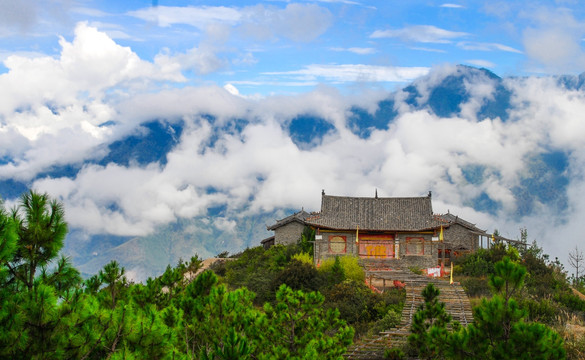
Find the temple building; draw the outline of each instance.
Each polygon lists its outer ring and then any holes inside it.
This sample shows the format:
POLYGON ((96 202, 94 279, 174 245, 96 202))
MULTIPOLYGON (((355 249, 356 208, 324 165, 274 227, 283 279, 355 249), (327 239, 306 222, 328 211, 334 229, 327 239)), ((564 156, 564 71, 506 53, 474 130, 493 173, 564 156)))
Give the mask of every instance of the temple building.
POLYGON ((432 208, 431 193, 423 197, 377 197, 352 197, 327 195, 323 191, 321 202, 321 211, 314 213, 298 212, 278 221, 266 229, 274 231, 274 236, 263 240, 262 244, 266 247, 276 244, 290 244, 298 241, 305 226, 309 226, 315 229, 314 261, 318 264, 329 257, 350 255, 357 256, 365 263, 374 262, 389 267, 413 267, 426 268, 436 266, 443 258, 443 253, 448 261, 452 254, 475 251, 480 243, 480 236, 487 236, 486 232, 452 214, 434 215, 432 208))

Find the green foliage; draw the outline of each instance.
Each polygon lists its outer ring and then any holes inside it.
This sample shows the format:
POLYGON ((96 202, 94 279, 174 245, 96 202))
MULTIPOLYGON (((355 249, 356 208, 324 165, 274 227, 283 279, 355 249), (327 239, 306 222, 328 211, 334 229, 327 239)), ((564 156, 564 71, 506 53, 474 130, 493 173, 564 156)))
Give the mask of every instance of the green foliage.
POLYGON ((319 267, 319 271, 329 276, 332 280, 333 284, 343 281, 344 279, 348 279, 360 282, 365 281, 365 273, 362 267, 359 265, 358 258, 354 256, 349 256, 338 256, 324 260, 319 267))
POLYGON ((398 348, 393 348, 389 349, 386 349, 384 353, 384 359, 393 360, 401 360, 406 359, 406 355, 402 349, 398 348))
POLYGON ((379 317, 375 305, 379 300, 376 295, 364 283, 348 280, 335 285, 325 293, 327 301, 325 305, 329 308, 333 309, 337 308, 341 312, 341 317, 351 324, 356 324, 362 322, 368 322, 379 317))
POLYGON ((530 298, 525 298, 520 300, 520 306, 527 311, 527 315, 526 320, 543 323, 551 326, 555 324, 559 317, 563 316, 562 315, 561 309, 556 302, 550 299, 543 299, 537 300, 530 298))
POLYGON ((313 265, 313 258, 310 254, 305 252, 301 252, 292 256, 292 260, 296 260, 301 262, 307 264, 313 265))
POLYGON ((423 270, 416 266, 411 266, 407 268, 415 274, 419 275, 423 275, 424 274, 423 270))
POLYGON ((469 277, 461 280, 461 286, 465 289, 466 293, 469 297, 479 297, 488 296, 491 294, 487 279, 483 277, 480 278, 476 277, 469 277))
POLYGON ((445 350, 444 346, 448 333, 446 326, 450 323, 451 317, 447 313, 445 309, 445 304, 438 301, 439 291, 431 282, 425 288, 422 293, 424 304, 421 304, 418 310, 413 317, 411 328, 411 334, 408 338, 408 343, 411 349, 415 350, 421 358, 428 359, 441 358, 445 350))
POLYGON ((16 227, 18 239, 14 257, 8 266, 12 276, 22 282, 31 291, 39 267, 46 267, 57 256, 62 247, 67 231, 67 224, 65 223, 63 206, 55 200, 50 200, 48 194, 40 194, 32 191, 22 195, 18 207, 12 210, 12 221, 16 227))
POLYGON ((519 260, 519 254, 517 249, 511 246, 507 246, 500 242, 501 243, 496 243, 489 249, 479 249, 472 253, 453 259, 454 267, 458 270, 454 272, 468 276, 479 277, 486 277, 494 273, 494 264, 506 257, 507 257, 515 261, 519 260))
POLYGON ((256 293, 255 304, 259 306, 268 301, 273 301, 275 298, 274 289, 275 279, 286 267, 290 262, 293 256, 301 252, 297 244, 292 245, 275 245, 266 250, 261 246, 247 249, 241 253, 237 259, 226 263, 224 268, 220 270, 225 272, 225 279, 231 288, 246 287, 256 293))
MULTIPOLYGON (((353 330, 339 319, 337 311, 323 308, 323 296, 316 292, 295 291, 283 284, 277 292, 274 303, 262 310, 254 305, 255 294, 244 287, 231 291, 210 271, 205 271, 188 285, 184 274, 196 272, 201 262, 196 256, 188 263, 181 262, 174 268, 169 266, 160 277, 147 280, 146 284, 134 284, 127 281, 124 268, 115 261, 110 262, 96 275, 82 282, 79 273, 65 257, 58 258, 58 250, 62 245, 61 230, 66 229, 60 204, 49 200, 47 196, 32 192, 23 196, 20 210, 8 215, 4 209, 0 210, 0 359, 246 359, 311 358, 322 359, 339 358, 351 342, 353 330)), ((289 260, 295 252, 282 246, 267 254, 266 268, 273 273, 300 273, 300 269, 290 270, 299 264, 306 274, 307 264, 289 260)), ((315 268, 308 280, 319 278, 315 268)))
POLYGON ((103 269, 99 273, 99 278, 101 283, 104 284, 107 290, 107 294, 109 297, 106 301, 109 303, 111 308, 115 308, 116 304, 117 298, 122 290, 126 286, 127 282, 125 275, 125 269, 120 267, 117 261, 113 260, 111 262, 105 265, 103 269))
POLYGON ((319 275, 318 271, 312 263, 309 264, 295 260, 293 256, 293 259, 276 277, 273 282, 272 288, 276 291, 282 284, 285 284, 294 290, 313 291, 317 291, 320 287, 322 283, 322 279, 319 275))
POLYGON ((314 252, 315 231, 316 230, 309 226, 305 226, 301 235, 301 237, 299 240, 299 246, 301 251, 308 254, 313 254, 314 252))
POLYGON ((376 321, 369 327, 368 334, 373 334, 371 335, 377 334, 384 331, 387 331, 399 325, 401 321, 402 313, 402 306, 398 307, 390 308, 382 318, 376 321))
POLYGON ((521 308, 515 298, 523 287, 526 271, 524 267, 506 257, 501 261, 495 264, 494 273, 490 278, 489 283, 494 292, 494 296, 489 300, 483 298, 480 306, 474 309, 474 323, 460 328, 451 334, 445 341, 445 351, 448 358, 463 359, 467 358, 484 359, 561 359, 566 358, 562 340, 558 334, 544 324, 524 322, 528 312, 521 308))
POLYGON ((333 309, 323 310, 324 297, 317 292, 306 293, 290 289, 286 285, 282 285, 276 293, 276 307, 266 303, 264 307, 267 317, 266 338, 270 340, 266 350, 272 355, 262 354, 259 359, 299 359, 303 358, 320 359, 332 359, 341 357, 352 342, 353 334, 353 329, 339 319, 339 312, 333 309))
POLYGON ((372 292, 364 283, 351 280, 346 280, 324 291, 326 299, 324 304, 325 308, 336 309, 340 312, 340 317, 355 328, 358 335, 362 335, 368 332, 373 333, 389 329, 400 321, 400 316, 405 296, 404 290, 390 290, 382 294, 372 292))

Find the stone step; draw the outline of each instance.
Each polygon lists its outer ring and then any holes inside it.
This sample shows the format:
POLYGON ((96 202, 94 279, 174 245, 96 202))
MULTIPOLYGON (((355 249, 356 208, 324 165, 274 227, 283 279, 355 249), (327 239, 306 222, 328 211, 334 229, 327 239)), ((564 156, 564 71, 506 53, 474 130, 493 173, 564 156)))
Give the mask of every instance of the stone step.
POLYGON ((426 287, 428 283, 432 283, 440 290, 439 301, 444 302, 446 311, 451 315, 454 321, 458 321, 461 325, 466 326, 473 322, 473 315, 471 305, 469 299, 464 290, 459 284, 450 284, 445 281, 426 277, 410 273, 416 276, 411 276, 407 273, 403 271, 396 271, 383 274, 375 273, 382 276, 386 279, 393 279, 400 275, 409 276, 404 278, 406 286, 406 297, 403 309, 400 323, 396 328, 390 329, 370 338, 361 340, 350 348, 344 356, 346 359, 384 359, 384 350, 394 347, 399 347, 406 344, 412 322, 412 318, 420 306, 424 303, 422 295, 422 290, 426 287))

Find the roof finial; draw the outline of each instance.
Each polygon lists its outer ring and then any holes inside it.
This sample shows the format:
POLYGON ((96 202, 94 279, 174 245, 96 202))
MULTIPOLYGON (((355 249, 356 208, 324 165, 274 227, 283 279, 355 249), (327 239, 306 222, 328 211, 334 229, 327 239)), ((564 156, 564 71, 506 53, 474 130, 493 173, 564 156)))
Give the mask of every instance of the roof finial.
POLYGON ((378 199, 378 195, 377 188, 375 190, 375 198, 378 199))
POLYGON ((326 195, 325 194, 325 190, 323 188, 322 190, 322 196, 326 195))
POLYGON ((428 193, 428 197, 431 198, 432 196, 432 191, 429 191, 428 193))

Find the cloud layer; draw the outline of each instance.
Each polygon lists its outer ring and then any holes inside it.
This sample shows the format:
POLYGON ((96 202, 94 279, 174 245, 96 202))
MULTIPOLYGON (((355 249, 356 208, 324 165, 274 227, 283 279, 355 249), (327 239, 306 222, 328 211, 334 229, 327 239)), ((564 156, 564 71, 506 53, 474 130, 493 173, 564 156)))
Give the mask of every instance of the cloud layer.
MULTIPOLYGON (((239 96, 236 87, 201 86, 167 87, 157 83, 181 83, 184 79, 175 57, 163 54, 151 61, 142 60, 129 48, 120 46, 103 33, 83 23, 78 25, 73 41, 59 40, 62 48, 59 57, 10 57, 4 62, 9 71, 0 76, 0 180, 14 179, 26 182, 63 200, 70 225, 87 233, 143 236, 152 233, 157 227, 182 219, 208 215, 210 207, 226 208, 217 226, 233 230, 235 221, 244 216, 283 209, 318 210, 321 190, 340 195, 371 196, 376 188, 381 196, 418 196, 432 190, 436 212, 452 211, 486 229, 500 228, 505 236, 516 237, 519 226, 534 226, 537 237, 554 253, 575 246, 578 223, 585 214, 585 202, 578 195, 585 185, 585 122, 581 116, 585 111, 585 92, 567 88, 554 78, 509 78, 500 83, 495 77, 453 66, 413 69, 344 65, 315 65, 287 75, 317 79, 317 73, 342 81, 356 81, 363 75, 406 79, 423 76, 413 83, 417 96, 414 101, 407 90, 391 94, 381 90, 364 90, 348 96, 324 85, 306 94, 252 98, 239 96), (552 209, 547 202, 537 198, 531 212, 518 218, 519 199, 517 190, 530 175, 530 159, 549 152, 565 154, 568 163, 561 175, 567 178, 568 205, 564 210, 552 209), (100 163, 114 141, 149 130, 140 124, 156 121, 182 128, 164 162, 100 163), (455 114, 440 118, 424 104, 434 97, 433 90, 449 76, 463 76, 464 92, 468 95, 455 114), (380 110, 380 101, 391 99, 394 116, 388 115, 385 126, 372 127, 367 138, 354 131, 348 123, 356 107, 373 116, 380 110), (501 87, 511 94, 507 118, 478 116, 483 105, 497 98, 501 87), (290 124, 301 117, 315 126, 300 147, 290 124), (42 175, 58 166, 71 166, 78 170, 68 176, 42 175), (493 211, 484 211, 473 204, 482 196, 499 205, 493 211), (469 168, 478 169, 479 180, 471 180, 469 168)), ((466 35, 431 31, 422 31, 430 40, 453 39, 466 35)))

